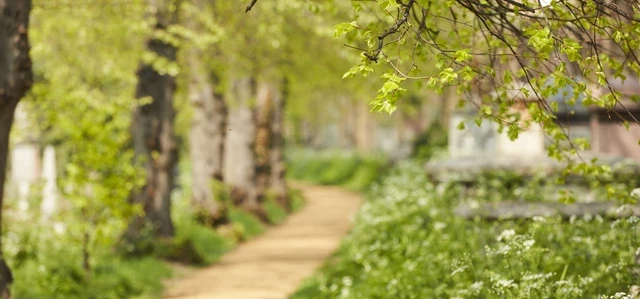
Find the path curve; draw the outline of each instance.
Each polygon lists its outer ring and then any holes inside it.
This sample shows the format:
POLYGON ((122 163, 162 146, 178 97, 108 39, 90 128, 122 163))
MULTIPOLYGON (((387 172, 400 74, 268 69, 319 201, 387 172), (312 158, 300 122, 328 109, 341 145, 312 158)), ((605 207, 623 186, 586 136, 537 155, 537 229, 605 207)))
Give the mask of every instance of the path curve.
POLYGON ((349 230, 352 217, 360 206, 362 199, 360 195, 337 187, 315 186, 296 183, 295 187, 303 191, 306 201, 305 206, 299 211, 289 216, 285 222, 270 229, 262 235, 241 245, 221 258, 219 262, 206 269, 196 271, 191 275, 170 285, 165 293, 165 298, 202 298, 225 299, 281 299, 286 298, 295 291, 304 278, 312 274, 339 245, 342 238, 349 230))

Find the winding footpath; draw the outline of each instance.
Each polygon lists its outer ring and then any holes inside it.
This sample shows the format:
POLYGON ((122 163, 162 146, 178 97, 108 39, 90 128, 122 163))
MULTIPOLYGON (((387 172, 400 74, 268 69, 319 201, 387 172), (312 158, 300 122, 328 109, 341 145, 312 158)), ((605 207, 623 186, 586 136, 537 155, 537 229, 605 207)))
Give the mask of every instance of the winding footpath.
POLYGON ((221 258, 219 262, 207 268, 195 271, 183 279, 169 285, 164 298, 202 298, 225 299, 283 299, 292 294, 304 279, 312 274, 338 247, 341 240, 350 228, 352 216, 356 213, 362 201, 361 195, 335 187, 315 186, 297 184, 293 187, 301 189, 306 199, 306 205, 299 211, 291 215, 284 223, 270 229, 262 235, 241 245, 221 258))

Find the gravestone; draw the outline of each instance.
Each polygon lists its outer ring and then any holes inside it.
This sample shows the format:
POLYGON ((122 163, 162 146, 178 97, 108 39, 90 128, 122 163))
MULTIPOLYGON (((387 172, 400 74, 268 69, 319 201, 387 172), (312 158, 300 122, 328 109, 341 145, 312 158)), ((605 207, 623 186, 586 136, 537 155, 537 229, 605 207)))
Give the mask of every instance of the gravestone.
POLYGON ((24 143, 14 145, 11 151, 11 166, 12 164, 11 179, 12 183, 17 186, 19 205, 19 209, 25 211, 28 207, 28 198, 30 191, 32 185, 37 182, 40 177, 40 166, 39 151, 36 145, 28 143, 24 143))
POLYGON ((42 192, 42 201, 41 208, 42 212, 45 217, 51 216, 56 210, 58 193, 56 179, 57 181, 55 150, 53 146, 47 146, 44 151, 42 175, 44 182, 44 186, 42 192))
POLYGON ((545 138, 544 133, 540 125, 534 122, 526 123, 532 119, 527 108, 528 98, 523 98, 521 94, 508 95, 515 100, 510 108, 510 113, 520 113, 520 121, 519 125, 522 130, 514 141, 508 137, 508 129, 504 128, 502 132, 498 132, 498 123, 484 119, 479 127, 475 121, 478 115, 478 108, 471 106, 455 111, 451 118, 449 126, 449 153, 451 158, 479 156, 490 156, 528 159, 546 155, 545 148, 545 138), (460 122, 464 122, 464 130, 458 130, 460 122))
POLYGON ((40 151, 37 144, 33 140, 33 136, 28 135, 28 128, 29 126, 27 114, 22 105, 18 105, 14 120, 14 126, 12 130, 12 134, 15 142, 10 149, 10 161, 11 169, 9 177, 10 179, 11 189, 17 189, 18 208, 23 211, 28 208, 28 198, 32 185, 36 183, 41 177, 40 151))
POLYGON ((479 128, 470 112, 458 111, 453 114, 450 120, 448 140, 448 150, 451 158, 468 157, 482 155, 489 155, 496 152, 497 124, 484 121, 479 128), (464 122, 464 129, 459 131, 458 127, 461 122, 464 122))
POLYGON ((511 140, 508 136, 506 129, 498 135, 497 142, 497 155, 519 157, 526 158, 537 157, 545 155, 545 143, 544 132, 539 124, 531 124, 527 129, 519 133, 517 139, 511 140))

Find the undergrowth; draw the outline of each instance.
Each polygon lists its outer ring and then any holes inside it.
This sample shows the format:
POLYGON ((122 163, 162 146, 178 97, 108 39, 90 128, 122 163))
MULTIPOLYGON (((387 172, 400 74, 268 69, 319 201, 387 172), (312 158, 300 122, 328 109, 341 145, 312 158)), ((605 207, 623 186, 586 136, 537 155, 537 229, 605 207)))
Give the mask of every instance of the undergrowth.
POLYGON ((406 163, 393 170, 390 175, 371 187, 369 197, 358 214, 353 228, 336 253, 317 274, 303 283, 291 298, 297 299, 322 298, 630 298, 625 295, 639 278, 635 276, 634 253, 640 245, 637 231, 638 219, 634 217, 610 222, 596 216, 575 217, 568 221, 553 217, 537 217, 532 220, 483 222, 465 220, 455 216, 453 210, 460 199, 460 190, 434 185, 427 179, 424 169, 414 163, 406 163))
POLYGON ((360 155, 354 152, 349 152, 334 150, 317 151, 296 149, 289 151, 287 157, 289 168, 288 177, 292 179, 305 181, 317 184, 326 185, 335 185, 342 186, 353 191, 362 191, 367 189, 373 182, 377 180, 386 169, 389 162, 384 156, 374 154, 366 156, 360 155))
MULTIPOLYGON (((92 236, 89 247, 89 270, 83 263, 83 240, 78 232, 84 231, 87 224, 72 215, 62 213, 53 219, 37 221, 21 217, 19 213, 8 212, 4 220, 6 234, 3 238, 4 253, 15 276, 11 291, 14 298, 76 298, 81 299, 138 298, 142 299, 159 298, 163 288, 162 281, 172 277, 174 270, 167 261, 178 262, 191 267, 201 267, 214 263, 240 242, 250 239, 264 232, 269 226, 253 215, 226 203, 230 221, 229 229, 214 229, 197 221, 189 206, 188 195, 177 192, 174 197, 172 213, 176 235, 170 240, 152 240, 151 249, 137 255, 124 255, 110 242, 105 242, 108 238, 98 235, 92 236)), ((275 224, 283 221, 289 213, 268 199, 264 207, 271 222, 275 224)), ((291 190, 292 211, 300 209, 304 203, 300 190, 291 190)), ((124 227, 120 224, 115 224, 99 234, 118 236, 124 227)), ((28 215, 38 215, 37 211, 29 211, 28 215)))

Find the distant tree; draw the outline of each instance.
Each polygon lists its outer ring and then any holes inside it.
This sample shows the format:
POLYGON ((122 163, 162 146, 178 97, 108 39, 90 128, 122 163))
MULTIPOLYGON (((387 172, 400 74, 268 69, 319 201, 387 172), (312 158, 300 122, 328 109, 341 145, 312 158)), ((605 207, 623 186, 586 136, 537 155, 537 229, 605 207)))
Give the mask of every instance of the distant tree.
POLYGON ((136 157, 136 162, 141 162, 146 170, 146 183, 144 187, 133 194, 133 202, 142 206, 144 210, 144 219, 136 219, 132 225, 132 233, 136 234, 147 224, 152 225, 153 236, 164 237, 174 237, 174 227, 171 218, 171 193, 174 188, 174 173, 177 163, 177 146, 174 134, 174 96, 176 85, 177 64, 176 66, 177 44, 171 39, 163 35, 170 27, 178 22, 178 5, 172 0, 162 1, 149 1, 148 5, 153 8, 149 17, 153 20, 154 35, 147 40, 148 59, 142 62, 138 71, 138 84, 136 94, 139 102, 133 114, 132 127, 133 140, 136 157))
POLYGON ((275 95, 272 103, 273 107, 273 112, 270 125, 271 134, 269 159, 270 163, 270 168, 269 189, 274 192, 279 204, 287 210, 291 208, 288 196, 288 190, 285 176, 286 174, 286 163, 284 159, 285 142, 284 137, 284 122, 286 106, 289 95, 289 82, 285 76, 281 81, 275 95))
POLYGON ((195 39, 190 40, 188 53, 186 58, 189 70, 188 95, 193 112, 189 136, 189 149, 191 161, 192 193, 192 204, 199 218, 204 222, 215 225, 226 221, 225 208, 219 198, 214 198, 213 182, 223 182, 223 169, 227 119, 226 89, 224 85, 223 66, 223 58, 218 41, 219 29, 207 22, 213 20, 217 14, 214 10, 215 5, 207 1, 195 0, 184 13, 189 16, 187 27, 194 33, 195 39))

